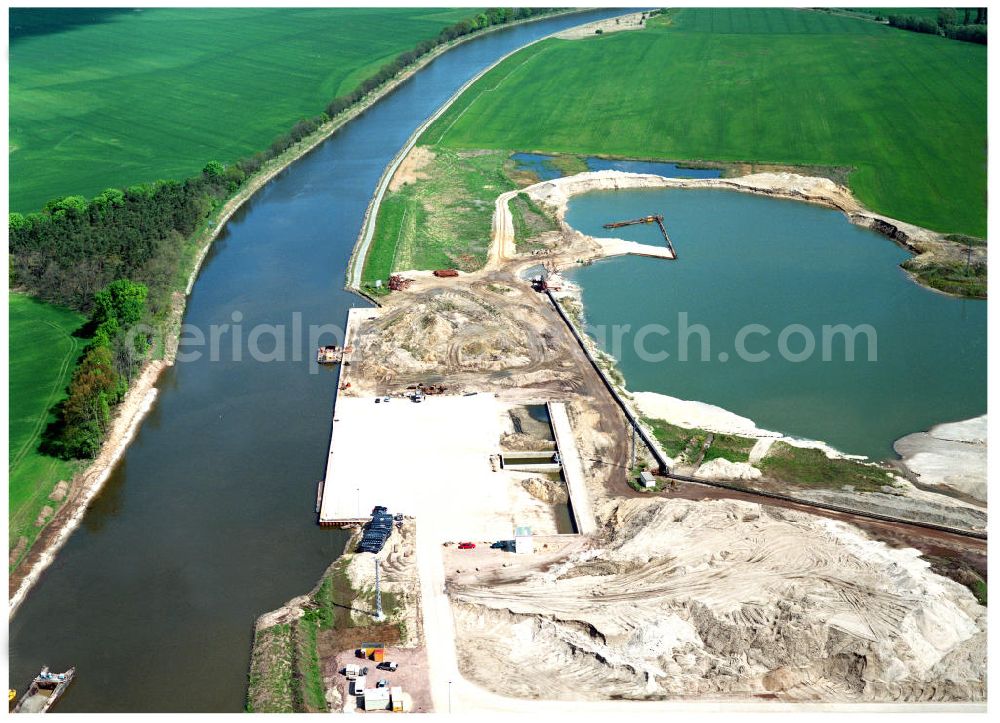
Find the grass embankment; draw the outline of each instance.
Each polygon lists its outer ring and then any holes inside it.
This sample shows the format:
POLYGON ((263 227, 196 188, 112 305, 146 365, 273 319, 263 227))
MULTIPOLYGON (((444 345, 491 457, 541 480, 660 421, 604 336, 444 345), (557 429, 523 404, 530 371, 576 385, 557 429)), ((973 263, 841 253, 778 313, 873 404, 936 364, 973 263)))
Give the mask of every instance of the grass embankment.
POLYGON ((515 234, 515 246, 518 253, 528 252, 545 247, 541 244, 534 242, 536 238, 545 233, 558 229, 558 224, 550 215, 541 208, 525 193, 518 193, 509 203, 515 234))
POLYGON ((198 172, 209 158, 228 163, 268 146, 278 133, 292 127, 298 119, 318 113, 332 98, 349 92, 393 57, 436 35, 443 27, 473 14, 469 9, 339 8, 334 9, 218 8, 210 9, 152 8, 106 12, 99 22, 76 24, 72 11, 46 10, 52 21, 43 34, 18 33, 24 15, 12 14, 10 88, 10 210, 32 211, 63 194, 94 195, 104 189, 162 178, 186 178, 198 172))
POLYGON ((876 466, 864 464, 848 459, 830 459, 822 450, 797 448, 783 442, 776 442, 771 448, 767 456, 757 465, 766 476, 783 483, 795 486, 839 490, 849 485, 857 492, 879 492, 883 486, 892 484, 892 478, 886 470, 876 466))
POLYGON ((901 266, 918 278, 923 283, 930 287, 946 293, 975 298, 987 298, 988 289, 987 278, 987 263, 968 264, 961 262, 923 262, 916 256, 904 262, 901 266))
MULTIPOLYGON (((384 284, 392 272, 416 269, 456 268, 467 272, 481 268, 486 262, 490 243, 494 205, 497 195, 533 181, 529 175, 515 170, 509 151, 456 151, 431 147, 426 149, 433 157, 412 181, 386 194, 379 208, 372 242, 364 262, 362 285, 365 291, 374 295, 386 292, 386 287, 376 290, 373 283, 380 279, 384 284)), ((510 201, 518 252, 528 252, 543 247, 534 240, 545 233, 559 228, 556 220, 523 193, 510 201)), ((571 157, 570 162, 583 162, 571 157)))
POLYGON ((671 424, 663 420, 647 418, 643 418, 644 423, 652 430, 654 436, 668 456, 676 458, 681 457, 685 462, 694 463, 711 437, 711 443, 705 451, 702 463, 718 458, 723 458, 733 462, 748 462, 749 454, 756 441, 752 438, 726 434, 718 434, 695 428, 687 428, 671 424))
POLYGON ((368 288, 377 278, 384 282, 393 270, 455 268, 469 272, 485 264, 489 247, 495 197, 515 187, 503 169, 507 154, 499 151, 478 153, 435 151, 436 155, 420 172, 426 176, 386 194, 380 206, 372 242, 366 260, 361 283, 368 288))
MULTIPOLYGON (((835 490, 850 486, 857 492, 874 492, 893 482, 890 474, 880 467, 848 459, 830 459, 822 450, 796 447, 780 441, 773 444, 765 457, 756 464, 767 479, 787 486, 835 490)), ((659 419, 643 418, 665 453, 685 464, 694 464, 703 450, 702 464, 721 457, 733 462, 747 462, 756 439, 737 435, 712 433, 702 429, 681 427, 659 419)))
POLYGON ((46 304, 16 292, 9 297, 9 345, 9 549, 16 551, 13 568, 37 536, 41 528, 35 524, 43 508, 50 507, 54 514, 62 500, 49 498, 58 482, 71 479, 79 464, 44 455, 39 450, 42 434, 53 419, 51 411, 66 395, 66 387, 87 341, 73 335, 84 325, 85 317, 74 311, 46 304))
POLYGON ((407 632, 400 616, 400 604, 397 595, 383 591, 383 608, 388 622, 372 625, 370 606, 374 594, 369 590, 355 590, 345 569, 354 555, 346 554, 329 567, 303 607, 304 613, 299 619, 258 630, 255 635, 248 684, 247 707, 248 712, 319 712, 328 710, 323 679, 323 661, 341 651, 357 647, 361 642, 375 640, 389 644, 405 642, 407 632))
POLYGON ((425 134, 425 141, 450 149, 497 148, 692 161, 850 167, 849 185, 861 202, 875 211, 939 231, 986 235, 986 48, 896 29, 868 21, 813 11, 773 9, 681 9, 653 19, 646 30, 606 34, 582 40, 547 40, 515 54, 474 84, 425 134))

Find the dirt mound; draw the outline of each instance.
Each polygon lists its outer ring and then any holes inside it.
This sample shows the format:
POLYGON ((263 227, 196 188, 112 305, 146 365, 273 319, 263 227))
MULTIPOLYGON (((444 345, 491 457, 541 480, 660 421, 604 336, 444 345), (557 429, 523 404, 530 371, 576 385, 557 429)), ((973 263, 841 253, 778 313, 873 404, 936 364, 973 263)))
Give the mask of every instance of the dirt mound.
POLYGON ((48 499, 58 502, 61 502, 67 495, 69 488, 68 482, 64 481, 59 481, 49 496, 48 499))
POLYGON ((414 183, 418 180, 430 178, 428 174, 422 170, 433 161, 437 154, 425 146, 415 146, 398 167, 389 184, 389 191, 395 192, 405 185, 414 183))
POLYGON ((354 394, 397 392, 417 383, 446 383, 449 393, 505 389, 533 390, 547 387, 569 392, 579 388, 581 373, 569 357, 574 349, 571 337, 552 328, 552 314, 526 283, 514 283, 508 274, 460 283, 418 276, 412 289, 387 296, 380 316, 361 325, 353 340, 355 351, 346 376, 354 394))
POLYGON ((565 484, 556 481, 538 477, 535 477, 521 480, 521 484, 524 489, 535 498, 547 503, 554 504, 564 504, 568 502, 568 493, 565 484))
POLYGON ((504 433, 501 437, 501 448, 508 451, 544 451, 555 450, 555 443, 550 440, 543 440, 533 435, 524 432, 516 433, 504 433))
POLYGON ((54 510, 51 506, 45 505, 40 511, 36 519, 35 523, 36 527, 43 527, 49 517, 50 518, 54 512, 54 510))
POLYGON ((933 573, 913 549, 893 549, 840 522, 740 501, 630 500, 613 509, 608 527, 613 531, 601 548, 576 553, 549 570, 489 585, 456 585, 453 589, 459 640, 476 640, 461 650, 464 674, 499 693, 528 697, 651 698, 762 694, 788 700, 979 700, 984 698, 986 612, 965 588, 933 573))
POLYGON ((525 367, 536 357, 530 340, 515 319, 503 313, 488 301, 461 290, 438 290, 384 316, 375 326, 376 333, 365 334, 359 341, 361 371, 369 373, 371 367, 385 366, 386 370, 428 371, 448 366, 465 371, 525 367))

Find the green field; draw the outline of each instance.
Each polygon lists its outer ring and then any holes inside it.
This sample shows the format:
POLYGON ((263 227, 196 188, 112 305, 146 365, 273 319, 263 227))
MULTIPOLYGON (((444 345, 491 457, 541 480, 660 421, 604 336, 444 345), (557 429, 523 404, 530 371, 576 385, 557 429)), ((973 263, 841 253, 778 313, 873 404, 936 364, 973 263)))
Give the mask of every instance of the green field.
POLYGON ((77 465, 38 453, 41 436, 50 420, 50 409, 65 397, 65 390, 86 340, 72 336, 86 320, 81 314, 37 301, 21 294, 11 294, 9 303, 10 341, 9 385, 9 545, 13 549, 22 535, 31 543, 40 531, 34 524, 40 510, 46 505, 57 507, 48 497, 58 481, 70 479, 77 465))
POLYGON ((548 40, 516 54, 478 81, 422 136, 421 143, 455 149, 507 149, 691 161, 706 160, 855 168, 848 180, 857 197, 873 210, 933 229, 986 236, 986 47, 895 29, 865 20, 806 10, 684 9, 655 18, 649 29, 578 40, 548 40))
POLYGON ((12 14, 10 61, 10 208, 15 211, 35 211, 55 196, 77 194, 89 197, 105 189, 165 178, 184 178, 199 172, 207 160, 232 161, 262 149, 302 117, 319 114, 333 97, 348 92, 396 55, 437 34, 445 26, 472 14, 468 9, 343 8, 339 9, 155 9, 108 11, 81 23, 80 12, 48 10, 49 25, 33 33, 12 14))

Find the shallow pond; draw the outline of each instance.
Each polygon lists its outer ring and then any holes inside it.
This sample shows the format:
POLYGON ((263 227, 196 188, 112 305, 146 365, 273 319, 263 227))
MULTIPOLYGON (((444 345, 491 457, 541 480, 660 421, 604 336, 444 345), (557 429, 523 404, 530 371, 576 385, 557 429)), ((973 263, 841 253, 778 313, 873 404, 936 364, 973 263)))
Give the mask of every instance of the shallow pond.
POLYGON ((653 391, 714 404, 754 420, 761 427, 801 437, 824 440, 846 452, 884 458, 893 456, 891 443, 900 436, 943 422, 971 417, 986 412, 986 303, 953 298, 919 287, 898 267, 908 254, 883 236, 853 225, 839 212, 813 205, 722 190, 642 189, 591 193, 571 199, 566 219, 582 232, 663 245, 656 226, 633 226, 607 231, 602 224, 661 212, 679 258, 675 262, 639 257, 618 257, 574 270, 567 275, 582 286, 590 334, 618 359, 630 391, 653 391), (851 344, 835 325, 847 325, 854 335, 851 344), (855 349, 854 361, 848 361, 847 347, 855 349))

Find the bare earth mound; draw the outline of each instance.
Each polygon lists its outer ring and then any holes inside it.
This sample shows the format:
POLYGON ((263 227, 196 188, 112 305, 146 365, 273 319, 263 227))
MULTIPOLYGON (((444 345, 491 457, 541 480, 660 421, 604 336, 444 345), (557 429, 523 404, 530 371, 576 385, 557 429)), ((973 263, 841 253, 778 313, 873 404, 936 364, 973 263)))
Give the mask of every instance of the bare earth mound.
POLYGON ((932 572, 914 549, 893 549, 840 522, 740 501, 660 500, 620 502, 607 524, 612 532, 599 548, 578 552, 546 571, 499 574, 479 584, 452 586, 462 674, 499 693, 521 697, 584 699, 761 696, 786 700, 863 701, 983 700, 985 696, 986 611, 964 587, 932 572))
POLYGON ((580 386, 579 375, 570 357, 572 340, 554 332, 549 311, 530 296, 535 293, 505 277, 505 286, 477 280, 471 287, 446 280, 419 278, 408 293, 389 296, 380 317, 360 330, 355 344, 357 361, 351 366, 352 393, 397 390, 411 384, 445 382, 450 393, 494 387, 529 389, 543 384, 572 390, 580 386))

